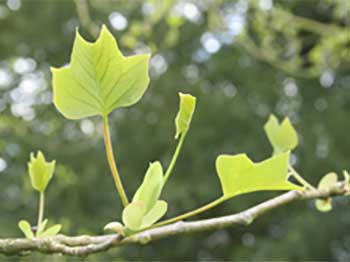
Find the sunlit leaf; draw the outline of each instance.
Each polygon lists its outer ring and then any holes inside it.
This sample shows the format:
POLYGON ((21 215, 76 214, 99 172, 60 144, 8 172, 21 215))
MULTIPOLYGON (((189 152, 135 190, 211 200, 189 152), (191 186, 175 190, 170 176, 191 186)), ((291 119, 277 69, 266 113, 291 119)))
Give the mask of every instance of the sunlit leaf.
POLYGON ((20 222, 19 220, 18 226, 25 236, 26 238, 30 239, 34 237, 34 235, 32 231, 31 226, 29 222, 25 220, 21 220, 20 222))
POLYGON ((159 161, 150 164, 143 181, 133 197, 132 202, 140 202, 144 203, 145 207, 146 214, 156 203, 159 198, 163 185, 163 170, 161 165, 159 161))
POLYGON ((141 228, 142 222, 145 212, 145 207, 144 203, 140 202, 132 202, 124 208, 122 215, 122 218, 123 222, 127 228, 132 230, 135 231, 141 228))
POLYGON ((264 128, 268 138, 272 146, 274 151, 274 155, 283 153, 292 150, 297 146, 298 142, 298 137, 296 132, 289 119, 290 118, 285 118, 281 124, 279 123, 277 118, 273 115, 270 115, 269 119, 265 125, 264 128))
POLYGON ((50 227, 43 232, 42 232, 40 237, 52 237, 57 235, 61 229, 62 227, 62 225, 58 224, 55 225, 50 227))
MULTIPOLYGON (((338 177, 336 173, 332 172, 327 174, 326 174, 320 181, 318 185, 318 189, 327 189, 333 186, 337 183, 338 179, 338 177)), ((332 210, 332 199, 330 198, 326 198, 328 199, 318 199, 315 201, 315 205, 318 210, 322 212, 328 212, 332 210)))
POLYGON ((160 219, 162 217, 165 215, 168 206, 166 202, 162 200, 159 200, 152 208, 143 218, 142 221, 142 228, 145 228, 150 226, 160 219))
POLYGON ((270 158, 262 162, 254 163, 244 154, 232 155, 220 155, 216 161, 216 168, 222 187, 224 197, 229 198, 237 195, 255 191, 276 190, 300 190, 303 188, 293 184, 287 180, 288 175, 287 175, 289 156, 289 152, 288 152, 270 158))
POLYGON ((179 110, 175 119, 176 133, 175 137, 176 139, 182 134, 187 131, 191 122, 192 116, 194 112, 196 103, 196 99, 193 95, 187 94, 179 93, 180 101, 179 110))
POLYGON ((31 183, 34 189, 40 192, 44 192, 46 188, 53 175, 53 174, 55 167, 55 161, 50 162, 46 162, 45 158, 42 152, 38 150, 37 157, 35 157, 34 153, 30 153, 30 160, 28 163, 28 169, 31 181, 31 183))
POLYGON ((149 54, 137 55, 124 57, 119 49, 115 39, 105 26, 103 26, 100 35, 96 42, 92 43, 88 42, 81 37, 77 30, 70 63, 70 64, 61 68, 51 68, 53 76, 53 89, 54 103, 59 111, 67 118, 72 119, 78 119, 95 115, 107 115, 116 108, 129 106, 135 104, 143 95, 149 83, 148 68, 149 54))

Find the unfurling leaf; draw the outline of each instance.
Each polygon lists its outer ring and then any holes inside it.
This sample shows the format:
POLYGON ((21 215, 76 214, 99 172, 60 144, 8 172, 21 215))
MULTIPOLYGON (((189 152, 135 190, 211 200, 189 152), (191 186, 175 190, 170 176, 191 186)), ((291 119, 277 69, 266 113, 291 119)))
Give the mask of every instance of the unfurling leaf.
POLYGON ((289 152, 288 152, 270 158, 264 161, 257 163, 253 163, 245 154, 231 155, 220 155, 216 161, 216 168, 222 187, 224 198, 230 198, 242 194, 256 191, 277 190, 302 190, 302 187, 295 185, 287 180, 288 174, 287 175, 289 158, 289 152))
MULTIPOLYGON (((338 179, 337 174, 333 172, 326 174, 320 181, 318 185, 318 189, 328 189, 335 185, 337 183, 338 179)), ((332 210, 332 200, 331 198, 328 198, 324 199, 318 199, 315 201, 315 205, 318 210, 322 212, 328 212, 332 210)))
POLYGON ((180 101, 179 110, 175 119, 175 123, 176 129, 175 139, 178 139, 181 134, 185 133, 188 129, 190 125, 193 113, 194 113, 196 103, 196 99, 193 95, 187 94, 179 93, 180 101))
POLYGON ((142 202, 145 206, 145 212, 148 212, 156 203, 160 196, 163 185, 163 170, 161 165, 159 161, 150 164, 143 181, 133 197, 132 202, 142 202))
POLYGON ((159 200, 160 195, 163 187, 164 181, 162 165, 158 162, 151 163, 145 175, 144 179, 142 183, 136 192, 133 198, 131 203, 123 210, 122 219, 127 229, 132 231, 136 231, 146 227, 150 226, 162 217, 166 213, 167 209, 167 202, 159 200))
POLYGON ((52 237, 57 235, 61 229, 62 227, 62 225, 58 224, 55 225, 50 227, 43 232, 41 233, 40 237, 52 237))
POLYGON ((298 138, 297 133, 291 123, 289 118, 285 118, 281 124, 279 124, 278 119, 274 115, 270 115, 269 119, 265 125, 264 128, 268 138, 272 146, 274 151, 274 155, 284 153, 292 150, 297 146, 298 142, 298 138))
POLYGON ((55 167, 55 161, 47 162, 46 161, 44 156, 41 151, 38 151, 37 156, 36 158, 33 152, 30 156, 30 160, 28 163, 28 169, 31 181, 32 187, 36 190, 40 192, 44 192, 47 186, 53 175, 53 174, 55 167))
POLYGON ((36 236, 39 237, 40 237, 42 233, 45 229, 48 221, 48 219, 47 219, 43 220, 43 221, 37 229, 36 236))
POLYGON ((19 220, 18 226, 25 236, 26 238, 30 239, 34 237, 34 235, 32 231, 31 226, 29 222, 25 220, 21 220, 20 222, 19 220))
POLYGON ((80 119, 86 117, 97 115, 105 116, 112 112, 116 108, 129 106, 135 104, 143 95, 149 83, 148 68, 148 62, 151 54, 136 55, 125 58, 119 49, 115 39, 105 26, 103 26, 99 37, 94 43, 88 42, 81 37, 77 31, 69 65, 61 68, 51 68, 53 76, 53 89, 54 103, 57 108, 66 118, 73 119, 80 119))

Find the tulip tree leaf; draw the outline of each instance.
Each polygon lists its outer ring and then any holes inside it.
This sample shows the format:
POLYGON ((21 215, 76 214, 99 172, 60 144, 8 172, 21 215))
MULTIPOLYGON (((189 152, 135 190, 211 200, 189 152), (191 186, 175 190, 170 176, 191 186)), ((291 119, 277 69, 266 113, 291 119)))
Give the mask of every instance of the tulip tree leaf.
POLYGON ((287 180, 288 176, 287 172, 288 170, 289 152, 288 152, 270 158, 264 161, 257 163, 253 163, 245 154, 231 155, 220 155, 216 161, 216 168, 222 187, 224 198, 230 198, 234 196, 255 191, 278 190, 302 190, 302 187, 295 185, 287 180))
POLYGON ((273 115, 270 115, 269 119, 265 125, 264 128, 268 138, 272 146, 274 151, 274 155, 282 153, 293 150, 297 146, 298 142, 298 136, 288 117, 284 119, 280 125, 277 118, 273 115))
POLYGON ((144 203, 145 207, 145 212, 148 212, 156 203, 159 198, 163 185, 163 170, 161 165, 159 161, 150 164, 143 181, 141 185, 136 192, 133 198, 132 202, 136 202, 140 201, 144 203))
POLYGON ((47 186, 53 175, 53 174, 55 167, 55 161, 50 162, 46 162, 45 158, 42 152, 38 150, 37 157, 35 157, 34 153, 31 153, 30 157, 30 161, 28 163, 28 169, 31 181, 32 187, 36 190, 40 192, 44 192, 47 186))
POLYGON ((47 219, 43 220, 43 221, 38 228, 36 234, 37 237, 40 237, 42 233, 45 229, 48 221, 48 219, 47 219))
POLYGON ((187 131, 190 125, 191 121, 195 108, 196 103, 196 99, 193 95, 180 93, 179 92, 180 102, 179 110, 175 119, 176 132, 175 139, 178 139, 179 136, 187 131))
MULTIPOLYGON (((338 179, 338 177, 336 173, 332 172, 327 174, 326 174, 320 181, 318 185, 318 189, 327 189, 333 186, 337 183, 338 179)), ((326 198, 328 199, 318 199, 315 201, 315 205, 318 210, 322 212, 328 212, 332 210, 332 199, 330 198, 326 198)))
POLYGON ((145 207, 144 203, 140 202, 132 202, 125 207, 122 214, 122 218, 123 222, 127 228, 131 230, 136 231, 140 228, 142 224, 142 220, 145 214, 145 207))
POLYGON ((142 222, 142 228, 145 228, 150 226, 160 219, 160 218, 164 216, 167 210, 168 205, 166 204, 168 203, 162 200, 158 200, 156 203, 148 213, 143 217, 142 222))
POLYGON ((32 231, 31 226, 29 222, 25 220, 21 220, 20 222, 19 220, 18 226, 21 230, 25 236, 26 238, 30 239, 34 237, 34 235, 32 231))
POLYGON ((148 68, 148 62, 151 54, 136 55, 125 58, 119 49, 115 39, 105 26, 103 26, 100 35, 94 43, 88 42, 81 37, 77 30, 71 57, 70 65, 59 68, 51 68, 53 76, 53 96, 54 103, 57 108, 66 118, 73 119, 79 119, 91 116, 98 115, 106 116, 116 108, 129 106, 135 104, 143 95, 149 83, 148 68))
POLYGON ((150 164, 146 172, 144 179, 142 183, 136 192, 130 204, 124 208, 122 216, 123 223, 125 224, 127 230, 125 232, 128 232, 128 230, 135 231, 142 229, 151 225, 161 218, 165 214, 167 210, 167 203, 159 199, 164 183, 163 170, 161 165, 158 161, 150 164))
POLYGON ((50 227, 43 232, 41 233, 40 237, 52 237, 58 234, 62 227, 62 225, 58 224, 55 225, 50 227))

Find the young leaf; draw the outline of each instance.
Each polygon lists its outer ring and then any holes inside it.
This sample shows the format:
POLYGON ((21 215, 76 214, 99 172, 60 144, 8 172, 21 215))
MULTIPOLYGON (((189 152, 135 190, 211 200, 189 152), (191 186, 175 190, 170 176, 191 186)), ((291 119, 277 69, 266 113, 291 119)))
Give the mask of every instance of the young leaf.
POLYGON ((28 162, 28 169, 31 181, 32 187, 36 190, 40 192, 44 192, 47 186, 53 175, 54 170, 55 166, 55 161, 50 162, 46 162, 45 158, 42 152, 38 150, 37 157, 35 157, 34 153, 30 153, 30 162, 28 162))
POLYGON ((193 95, 180 93, 179 92, 180 102, 179 110, 175 119, 175 123, 176 129, 175 139, 178 139, 181 134, 185 133, 188 129, 191 122, 192 116, 194 112, 196 103, 196 99, 193 95))
MULTIPOLYGON (((333 172, 326 174, 320 181, 318 185, 318 189, 327 189, 333 186, 337 183, 338 179, 337 174, 333 172)), ((332 199, 330 198, 326 198, 328 199, 318 199, 315 201, 315 205, 318 210, 322 212, 328 212, 332 210, 332 199)))
POLYGON ((270 115, 269 119, 265 125, 264 128, 268 138, 272 146, 274 151, 274 155, 283 153, 292 150, 296 147, 298 143, 298 139, 297 134, 289 119, 290 118, 285 118, 281 124, 279 124, 278 119, 274 115, 270 115))
POLYGON ((158 200, 156 203, 148 213, 143 217, 142 222, 142 228, 145 228, 150 226, 160 219, 160 218, 164 216, 167 210, 168 205, 166 204, 168 203, 162 200, 158 200))
POLYGON ((38 237, 40 237, 42 233, 45 229, 48 221, 48 219, 45 219, 40 225, 37 230, 36 235, 38 237))
POLYGON ((25 220, 21 220, 20 222, 19 220, 18 226, 20 229, 24 234, 26 238, 30 239, 34 237, 34 235, 32 231, 31 226, 29 222, 25 220))
POLYGON ((62 225, 58 224, 55 225, 50 227, 43 232, 41 233, 40 237, 52 237, 57 235, 61 229, 62 227, 62 225))
POLYGON ((289 152, 269 158, 269 159, 259 163, 253 163, 245 154, 231 155, 220 155, 216 161, 216 168, 222 187, 224 198, 230 198, 237 195, 255 191, 276 190, 302 190, 302 187, 293 184, 287 180, 287 174, 289 158, 289 152))
POLYGON ((145 212, 145 205, 141 202, 132 202, 124 208, 122 215, 122 218, 123 222, 127 228, 133 231, 136 231, 140 229, 142 224, 142 220, 144 216, 145 212))
POLYGON ((88 42, 81 37, 77 30, 71 57, 71 61, 69 65, 61 68, 51 68, 53 76, 53 89, 54 103, 57 108, 66 118, 73 119, 79 119, 95 115, 101 115, 106 116, 116 108, 129 106, 135 104, 143 95, 149 83, 148 68, 148 62, 151 54, 136 55, 125 58, 119 49, 115 39, 105 26, 102 26, 101 33, 96 42, 92 43, 88 42))
POLYGON ((159 161, 150 164, 142 183, 136 192, 133 198, 132 202, 140 202, 144 203, 145 207, 146 214, 156 203, 159 198, 163 185, 163 170, 161 165, 159 161))

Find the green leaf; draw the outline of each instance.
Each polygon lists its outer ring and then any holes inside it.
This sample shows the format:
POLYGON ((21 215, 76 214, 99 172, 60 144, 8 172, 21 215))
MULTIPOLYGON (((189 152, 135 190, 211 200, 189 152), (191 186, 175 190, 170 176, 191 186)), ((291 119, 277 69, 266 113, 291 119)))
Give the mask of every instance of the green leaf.
POLYGON ((61 229, 62 227, 62 225, 58 224, 55 225, 50 227, 43 232, 41 233, 40 237, 52 237, 57 235, 61 229))
POLYGON ((122 218, 123 222, 128 229, 135 231, 139 230, 142 224, 142 220, 144 216, 145 212, 145 207, 144 203, 140 202, 132 202, 124 208, 122 215, 122 218))
POLYGON ((28 169, 31 181, 32 187, 36 190, 40 192, 44 192, 47 186, 53 175, 53 174, 55 167, 55 161, 50 162, 46 162, 45 158, 42 152, 38 150, 37 157, 35 157, 34 153, 30 153, 30 162, 28 162, 28 169))
POLYGON ((145 207, 146 214, 156 203, 160 196, 162 190, 163 184, 163 170, 161 165, 159 161, 154 162, 150 164, 142 183, 136 192, 133 198, 132 202, 140 202, 144 203, 145 207))
MULTIPOLYGON (((318 189, 327 189, 333 186, 337 183, 338 179, 338 177, 336 173, 332 172, 327 174, 320 180, 320 181, 318 185, 318 189)), ((332 200, 331 198, 328 198, 324 199, 318 199, 315 201, 315 205, 318 210, 322 212, 328 212, 332 210, 332 200)))
POLYGON ((136 55, 125 58, 119 49, 115 39, 105 26, 103 26, 100 35, 94 43, 88 42, 81 37, 78 31, 76 33, 70 64, 61 68, 51 68, 53 76, 53 97, 54 103, 57 108, 66 118, 73 119, 79 119, 91 116, 98 115, 106 116, 116 108, 129 106, 134 104, 140 100, 146 89, 149 83, 148 68, 148 62, 151 54, 136 55))
POLYGON ((188 128, 189 128, 196 104, 196 99, 193 95, 187 94, 179 93, 180 101, 179 110, 175 119, 175 123, 176 129, 175 139, 178 139, 180 135, 186 132, 187 132, 188 128))
POLYGON ((168 206, 167 202, 162 200, 159 200, 147 214, 143 217, 142 222, 142 226, 140 227, 144 228, 148 227, 152 225, 156 222, 162 217, 164 216, 167 210, 168 206))
POLYGON ((302 190, 302 188, 293 184, 287 180, 288 174, 287 175, 289 158, 289 152, 269 158, 270 159, 257 163, 253 163, 245 154, 231 155, 220 155, 216 161, 216 168, 222 187, 224 198, 230 198, 237 195, 255 191, 276 190, 302 190))
POLYGON ((40 237, 42 233, 45 229, 48 221, 48 219, 45 219, 40 225, 37 230, 36 235, 38 237, 40 237))
POLYGON ((21 220, 20 222, 19 220, 18 226, 20 229, 24 234, 26 238, 31 239, 35 236, 34 235, 32 231, 31 226, 29 222, 25 220, 21 220))
POLYGON ((289 119, 290 118, 285 118, 281 124, 279 124, 278 119, 274 115, 270 115, 269 119, 265 125, 264 128, 268 138, 272 146, 274 151, 274 155, 283 153, 289 151, 293 150, 298 144, 298 137, 296 132, 289 119))

